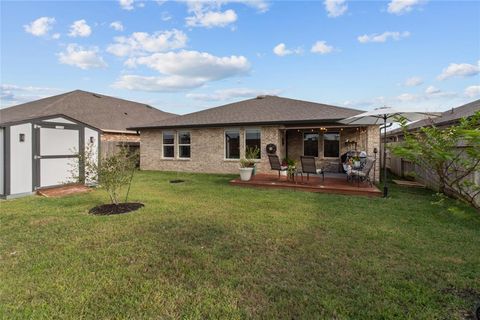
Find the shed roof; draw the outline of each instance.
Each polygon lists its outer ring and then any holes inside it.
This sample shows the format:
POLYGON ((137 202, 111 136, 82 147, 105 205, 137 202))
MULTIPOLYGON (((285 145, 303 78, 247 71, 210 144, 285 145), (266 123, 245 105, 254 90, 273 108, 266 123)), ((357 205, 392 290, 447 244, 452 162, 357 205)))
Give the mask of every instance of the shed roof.
POLYGON ((114 130, 119 131, 124 131, 131 126, 147 124, 153 121, 159 121, 176 116, 175 114, 164 112, 146 104, 139 103, 100 94, 78 90, 14 106, 0 110, 0 125, 40 117, 62 114, 85 123, 93 127, 106 131, 114 130))
POLYGON ((253 124, 303 123, 326 122, 332 122, 361 113, 361 110, 352 109, 329 105, 275 96, 260 96, 258 97, 200 111, 164 120, 157 121, 147 124, 134 126, 133 129, 152 128, 195 127, 236 125, 253 124))

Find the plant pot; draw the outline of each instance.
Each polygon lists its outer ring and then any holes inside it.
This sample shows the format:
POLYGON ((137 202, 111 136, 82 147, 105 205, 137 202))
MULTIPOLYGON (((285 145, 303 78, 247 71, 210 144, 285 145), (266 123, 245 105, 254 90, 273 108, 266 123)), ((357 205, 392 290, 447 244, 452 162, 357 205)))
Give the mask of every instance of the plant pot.
POLYGON ((360 161, 354 161, 354 166, 355 168, 359 168, 361 165, 360 161))
POLYGON ((256 172, 256 168, 257 164, 254 164, 252 174, 252 176, 255 176, 256 172))
POLYGON ((253 170, 255 168, 240 168, 240 177, 241 181, 249 181, 251 179, 253 170))

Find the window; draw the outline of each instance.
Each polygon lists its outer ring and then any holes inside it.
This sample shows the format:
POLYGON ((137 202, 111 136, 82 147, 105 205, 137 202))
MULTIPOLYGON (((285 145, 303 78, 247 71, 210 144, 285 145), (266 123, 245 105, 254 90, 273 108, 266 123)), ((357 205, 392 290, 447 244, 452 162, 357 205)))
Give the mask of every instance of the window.
POLYGON ((178 135, 178 157, 181 158, 190 158, 191 154, 191 148, 190 144, 191 144, 190 136, 190 132, 179 132, 178 135))
MULTIPOLYGON (((261 151, 261 130, 259 129, 246 129, 245 132, 245 145, 246 149, 249 148, 257 148, 261 151)), ((258 153, 257 159, 261 159, 261 152, 258 153)))
POLYGON ((163 134, 163 158, 174 158, 174 132, 172 131, 164 131, 163 134))
POLYGON ((307 156, 311 156, 318 157, 318 144, 319 134, 317 133, 304 133, 304 155, 307 156))
POLYGON ((238 130, 227 130, 229 131, 225 131, 225 155, 226 159, 239 159, 240 157, 240 134, 238 130))
POLYGON ((324 157, 339 157, 340 136, 339 133, 326 133, 323 135, 324 145, 324 157))

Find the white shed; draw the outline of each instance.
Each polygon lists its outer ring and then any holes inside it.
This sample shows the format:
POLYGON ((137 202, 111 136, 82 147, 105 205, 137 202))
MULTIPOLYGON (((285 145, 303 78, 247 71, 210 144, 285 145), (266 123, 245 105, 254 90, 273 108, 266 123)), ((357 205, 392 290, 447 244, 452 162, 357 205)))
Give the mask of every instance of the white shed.
POLYGON ((39 189, 58 186, 70 182, 72 177, 72 170, 78 170, 79 176, 84 176, 85 168, 78 165, 78 153, 85 153, 85 145, 92 145, 92 159, 98 162, 100 131, 95 128, 67 116, 61 114, 7 123, 0 124, 0 198, 11 198, 31 194, 39 189))

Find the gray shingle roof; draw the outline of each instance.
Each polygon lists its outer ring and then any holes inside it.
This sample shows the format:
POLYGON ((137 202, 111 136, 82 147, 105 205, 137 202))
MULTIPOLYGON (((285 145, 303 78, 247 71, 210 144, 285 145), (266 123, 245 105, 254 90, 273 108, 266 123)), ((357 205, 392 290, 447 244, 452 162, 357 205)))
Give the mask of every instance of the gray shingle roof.
POLYGON ((132 126, 147 124, 153 121, 159 121, 176 116, 176 115, 156 109, 148 105, 126 100, 89 92, 78 90, 14 106, 0 110, 0 125, 3 124, 46 116, 62 114, 85 123, 98 129, 107 130, 116 130, 123 131, 132 126))
POLYGON ((195 127, 236 125, 249 124, 300 123, 331 122, 358 114, 364 111, 323 104, 305 101, 273 96, 259 96, 259 97, 229 104, 192 113, 176 117, 161 121, 156 121, 146 125, 133 126, 134 129, 149 128, 195 127))
MULTIPOLYGON (((437 126, 441 126, 456 122, 463 118, 467 117, 472 116, 475 112, 480 111, 480 99, 446 111, 442 113, 440 117, 418 121, 408 125, 408 130, 414 130, 424 126, 428 126, 433 124, 437 126)), ((386 133, 389 135, 394 135, 402 132, 402 128, 399 128, 386 133)))

